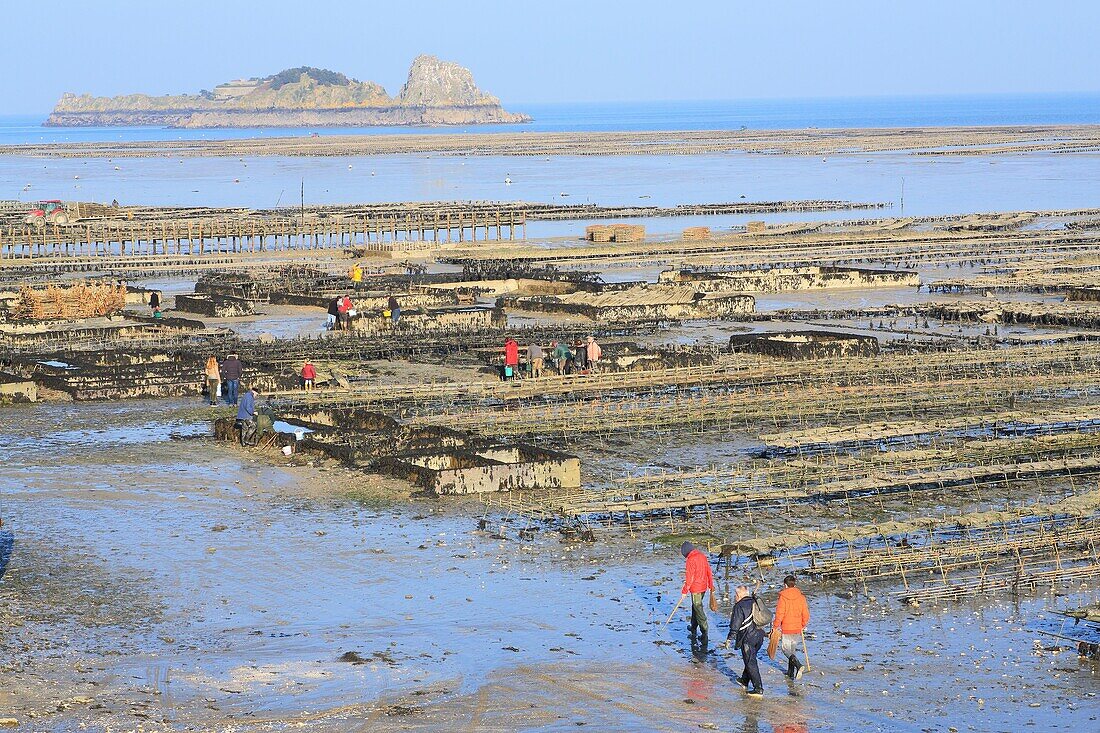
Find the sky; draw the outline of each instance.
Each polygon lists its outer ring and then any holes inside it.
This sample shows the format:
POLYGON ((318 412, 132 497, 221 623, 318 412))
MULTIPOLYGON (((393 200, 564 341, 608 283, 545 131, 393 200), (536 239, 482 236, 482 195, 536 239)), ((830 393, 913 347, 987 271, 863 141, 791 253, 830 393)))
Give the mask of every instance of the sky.
POLYGON ((53 0, 47 33, 25 33, 26 24, 8 24, 0 33, 0 61, 8 72, 0 77, 0 115, 46 113, 64 91, 111 95, 130 93, 193 93, 232 78, 269 75, 285 68, 304 65, 323 67, 382 84, 391 95, 399 91, 414 56, 428 52, 471 68, 479 86, 511 106, 523 103, 702 100, 1100 91, 1100 45, 1094 41, 1100 18, 1099 0, 771 0, 698 0, 621 2, 610 0, 344 0, 236 2, 232 0, 53 0))

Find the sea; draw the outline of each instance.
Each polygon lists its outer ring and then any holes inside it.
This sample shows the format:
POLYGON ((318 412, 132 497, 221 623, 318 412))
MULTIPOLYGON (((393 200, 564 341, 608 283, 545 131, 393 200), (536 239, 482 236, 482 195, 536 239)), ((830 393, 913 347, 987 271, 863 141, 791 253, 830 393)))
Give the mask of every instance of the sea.
MULTIPOLYGON (((678 204, 815 199, 831 199, 888 204, 884 215, 934 215, 988 211, 1100 207, 1100 154, 1013 153, 991 156, 948 156, 929 158, 896 152, 818 157, 726 153, 713 155, 561 156, 532 157, 423 154, 305 158, 274 156, 238 158, 47 159, 15 156, 0 158, 0 199, 31 201, 42 199, 117 201, 124 204, 266 207, 300 204, 304 187, 306 203, 450 200, 485 200, 673 206, 678 204)), ((153 127, 99 128, 42 128, 46 114, 0 117, 0 144, 99 141, 180 140, 351 134, 363 135, 516 132, 822 128, 1031 124, 1100 124, 1100 94, 1046 94, 580 104, 506 104, 506 108, 531 114, 531 124, 412 127, 177 130, 153 127)), ((691 223, 721 227, 739 225, 749 218, 780 221, 863 217, 864 213, 847 211, 818 214, 691 218, 691 223)), ((542 222, 527 233, 540 237, 570 236, 576 222, 542 222)), ((681 219, 648 220, 651 230, 672 232, 686 224, 681 219)))

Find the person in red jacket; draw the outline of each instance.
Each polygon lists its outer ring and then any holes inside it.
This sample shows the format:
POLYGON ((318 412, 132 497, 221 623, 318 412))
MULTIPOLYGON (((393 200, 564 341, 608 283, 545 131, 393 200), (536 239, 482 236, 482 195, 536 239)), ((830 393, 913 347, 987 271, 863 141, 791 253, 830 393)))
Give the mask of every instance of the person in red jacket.
POLYGON ((354 307, 353 303, 349 295, 343 295, 337 301, 337 330, 341 330, 345 331, 350 330, 350 326, 351 312, 354 307))
POLYGON ((810 616, 806 598, 796 586, 796 578, 791 574, 784 578, 784 587, 779 593, 773 625, 773 629, 779 629, 781 633, 780 649, 784 655, 788 657, 788 668, 787 675, 792 679, 801 679, 803 664, 796 657, 799 642, 802 638, 804 630, 808 624, 810 616))
POLYGON ((315 368, 310 361, 311 360, 306 359, 301 370, 302 387, 307 391, 313 391, 316 374, 315 368))
POLYGON ((701 632, 701 642, 704 650, 707 646, 709 629, 708 622, 703 602, 706 591, 714 592, 715 586, 709 562, 705 554, 693 546, 692 542, 684 542, 681 546, 681 553, 685 558, 685 581, 682 588, 682 599, 690 593, 692 600, 691 618, 689 628, 692 641, 694 642, 697 629, 701 632))
POLYGON ((509 337, 505 340, 504 349, 504 369, 502 372, 502 380, 512 378, 514 379, 518 372, 519 358, 519 349, 518 344, 513 338, 509 337))

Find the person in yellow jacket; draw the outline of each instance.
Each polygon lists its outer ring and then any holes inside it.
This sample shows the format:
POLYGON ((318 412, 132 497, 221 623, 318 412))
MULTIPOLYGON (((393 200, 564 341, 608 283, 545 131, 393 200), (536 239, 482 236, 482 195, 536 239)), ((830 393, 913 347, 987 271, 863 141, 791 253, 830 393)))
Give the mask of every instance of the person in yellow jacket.
POLYGON ((784 587, 779 593, 773 625, 773 630, 779 630, 782 635, 780 641, 780 650, 788 659, 788 667, 787 676, 796 680, 801 678, 803 665, 798 659, 796 655, 803 633, 810 619, 808 604, 804 595, 796 586, 796 578, 791 574, 784 578, 784 587))
POLYGON ((363 269, 359 263, 355 263, 350 271, 349 276, 354 288, 358 290, 361 286, 363 275, 363 269))

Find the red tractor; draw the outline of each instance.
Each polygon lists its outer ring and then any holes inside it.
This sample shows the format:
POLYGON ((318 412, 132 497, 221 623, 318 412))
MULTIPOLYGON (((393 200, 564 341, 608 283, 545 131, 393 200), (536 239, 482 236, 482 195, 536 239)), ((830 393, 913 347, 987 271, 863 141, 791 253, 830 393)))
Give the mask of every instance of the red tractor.
POLYGON ((58 200, 40 201, 35 208, 28 213, 24 219, 24 224, 40 228, 48 224, 63 226, 70 224, 73 220, 62 202, 58 200))

